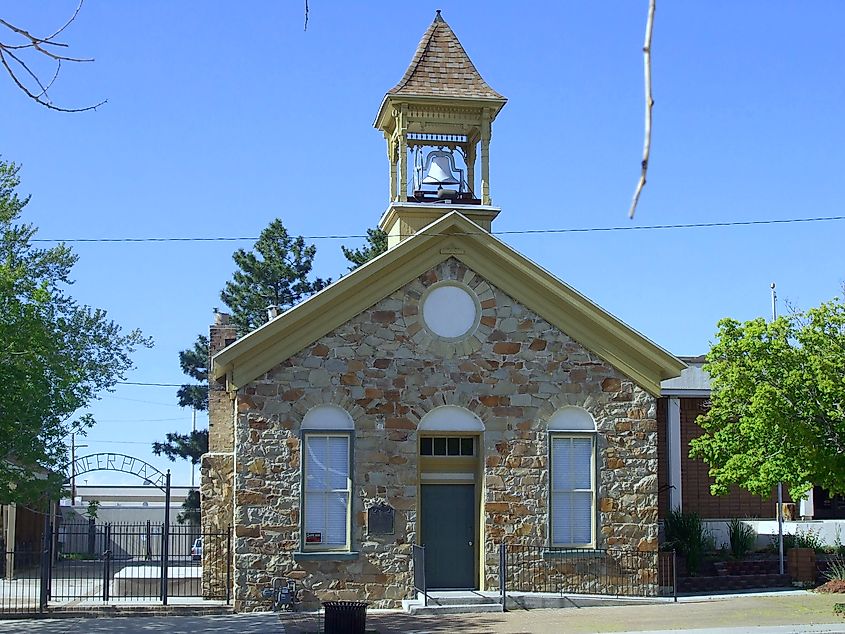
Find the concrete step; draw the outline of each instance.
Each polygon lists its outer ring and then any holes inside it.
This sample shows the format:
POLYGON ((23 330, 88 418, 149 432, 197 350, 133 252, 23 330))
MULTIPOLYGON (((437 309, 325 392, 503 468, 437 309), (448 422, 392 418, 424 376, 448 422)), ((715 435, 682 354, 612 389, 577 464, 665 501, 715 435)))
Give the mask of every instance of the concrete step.
POLYGON ((503 608, 499 601, 499 594, 492 592, 468 591, 433 591, 428 593, 428 605, 425 605, 425 598, 422 594, 418 594, 416 599, 403 601, 403 610, 410 614, 454 614, 471 613, 502 612, 503 608))
MULTIPOLYGON (((451 605, 465 605, 498 604, 500 601, 499 593, 468 590, 466 591, 434 591, 428 593, 428 605, 435 605, 444 606, 451 605)), ((422 594, 418 594, 416 599, 421 600, 424 598, 422 594)))
POLYGON ((486 604, 488 603, 436 605, 430 603, 428 606, 424 606, 422 602, 412 601, 408 601, 409 605, 406 607, 403 600, 403 607, 408 614, 415 615, 438 615, 461 614, 484 613, 499 613, 503 612, 503 608, 501 604, 486 604))

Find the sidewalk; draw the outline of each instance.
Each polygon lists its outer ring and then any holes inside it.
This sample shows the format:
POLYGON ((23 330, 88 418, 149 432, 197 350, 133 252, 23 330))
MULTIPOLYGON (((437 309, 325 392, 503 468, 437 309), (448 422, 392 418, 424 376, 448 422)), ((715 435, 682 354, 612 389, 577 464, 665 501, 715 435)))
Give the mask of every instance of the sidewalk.
MULTIPOLYGON (((833 615, 833 603, 845 602, 844 595, 818 595, 806 592, 792 593, 687 599, 678 603, 633 606, 542 609, 493 614, 426 616, 412 617, 400 612, 375 610, 368 612, 367 629, 384 634, 546 634, 608 632, 636 632, 640 634, 684 630, 698 634, 740 634, 746 632, 757 634, 786 634, 790 632, 845 632, 845 620, 833 615)), ((251 614, 207 616, 167 616, 43 619, 20 621, 0 621, 0 631, 24 634, 148 634, 152 632, 175 634, 204 632, 248 634, 317 632, 317 619, 315 614, 281 614, 251 614)))
MULTIPOLYGON (((613 632, 655 632, 709 628, 731 628, 732 632, 747 632, 762 626, 824 625, 822 632, 845 632, 845 620, 833 615, 833 603, 845 602, 844 595, 818 595, 807 592, 784 593, 722 597, 687 598, 677 603, 631 606, 546 609, 490 614, 411 617, 407 615, 384 611, 368 611, 367 628, 383 634, 454 634, 458 633, 533 634, 613 632)), ((281 621, 286 624, 286 634, 317 630, 313 615, 308 621, 283 615, 281 621)), ((779 632, 801 631, 792 627, 779 632)))

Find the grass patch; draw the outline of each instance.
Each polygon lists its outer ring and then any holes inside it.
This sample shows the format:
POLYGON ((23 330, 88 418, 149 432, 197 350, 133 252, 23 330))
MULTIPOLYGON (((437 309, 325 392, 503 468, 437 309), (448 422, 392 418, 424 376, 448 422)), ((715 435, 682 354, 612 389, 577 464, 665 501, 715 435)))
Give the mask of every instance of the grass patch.
POLYGON ((61 559, 64 560, 77 561, 94 560, 98 559, 98 555, 93 553, 88 553, 72 552, 70 553, 65 553, 61 554, 61 559))

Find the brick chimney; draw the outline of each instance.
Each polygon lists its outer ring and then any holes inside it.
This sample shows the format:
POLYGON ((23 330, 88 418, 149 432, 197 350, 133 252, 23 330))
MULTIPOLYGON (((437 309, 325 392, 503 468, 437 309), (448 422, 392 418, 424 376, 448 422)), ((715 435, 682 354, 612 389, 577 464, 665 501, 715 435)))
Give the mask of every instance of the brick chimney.
MULTIPOLYGON (((215 381, 210 378, 209 383, 208 415, 209 425, 209 452, 230 452, 234 450, 234 432, 233 403, 226 391, 225 380, 215 381)), ((230 315, 214 308, 214 323, 210 326, 209 335, 209 353, 210 357, 237 340, 237 333, 235 325, 230 323, 230 315)), ((209 360, 209 371, 211 365, 209 360)))

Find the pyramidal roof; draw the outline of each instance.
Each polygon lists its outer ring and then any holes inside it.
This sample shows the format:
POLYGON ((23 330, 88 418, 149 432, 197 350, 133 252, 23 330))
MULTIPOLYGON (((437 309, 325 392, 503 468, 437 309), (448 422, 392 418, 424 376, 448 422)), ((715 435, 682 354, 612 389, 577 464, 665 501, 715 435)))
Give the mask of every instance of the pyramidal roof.
POLYGON ((430 96, 461 98, 481 98, 505 100, 503 96, 491 88, 480 75, 454 33, 438 11, 433 21, 421 39, 411 63, 400 81, 387 95, 430 96))

